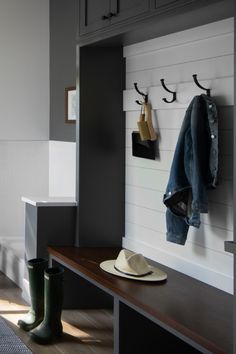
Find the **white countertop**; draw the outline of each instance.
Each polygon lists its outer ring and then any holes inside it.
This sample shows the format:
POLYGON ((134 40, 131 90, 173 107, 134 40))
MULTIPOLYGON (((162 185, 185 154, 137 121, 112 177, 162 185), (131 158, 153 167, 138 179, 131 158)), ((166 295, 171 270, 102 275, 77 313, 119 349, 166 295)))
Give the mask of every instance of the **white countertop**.
POLYGON ((43 206, 47 207, 50 206, 77 206, 77 202, 76 202, 75 198, 71 197, 38 197, 32 196, 24 197, 24 196, 20 199, 24 202, 38 207, 38 206, 42 207, 43 206))

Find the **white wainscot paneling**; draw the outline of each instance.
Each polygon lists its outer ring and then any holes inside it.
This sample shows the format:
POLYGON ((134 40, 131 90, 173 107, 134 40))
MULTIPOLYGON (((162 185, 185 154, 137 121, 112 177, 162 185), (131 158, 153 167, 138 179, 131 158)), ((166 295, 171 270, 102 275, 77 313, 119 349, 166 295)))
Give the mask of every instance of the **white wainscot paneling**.
POLYGON ((49 196, 54 197, 75 197, 75 177, 76 173, 75 170, 76 156, 75 158, 76 150, 76 144, 71 142, 51 141, 49 143, 49 196))
POLYGON ((233 18, 225 20, 123 48, 126 59, 126 89, 124 93, 124 109, 126 113, 126 228, 123 246, 142 253, 146 256, 226 291, 232 292, 233 286, 233 257, 224 251, 224 240, 233 240, 233 113, 234 95, 233 84, 234 80, 233 49, 233 18), (198 88, 193 81, 192 75, 196 73, 202 86, 211 88, 211 94, 217 106, 219 119, 219 183, 216 189, 209 191, 209 212, 201 215, 201 224, 199 230, 190 226, 186 246, 180 246, 166 241, 165 207, 162 200, 169 177, 169 173, 178 136, 187 107, 194 96, 205 92, 198 88), (134 100, 141 99, 133 87, 134 82, 138 83, 139 89, 147 93, 152 106, 152 117, 154 127, 157 133, 156 160, 143 159, 132 156, 132 149, 131 138, 132 131, 137 130, 137 123, 140 113, 140 108, 134 100), (177 91, 177 101, 167 105, 161 98, 172 98, 160 85, 160 78, 164 78, 169 89, 177 91))
POLYGON ((48 140, 49 136, 49 26, 49 9, 48 0, 34 1, 23 0, 19 1, 0 1, 0 43, 1 47, 0 64, 1 69, 0 90, 1 103, 0 108, 0 140, 48 140))
POLYGON ((24 203, 22 203, 21 198, 24 195, 48 195, 48 175, 49 171, 48 164, 48 141, 39 141, 29 142, 0 142, 0 162, 1 166, 0 183, 0 213, 1 217, 0 228, 0 236, 3 237, 24 236, 24 203))

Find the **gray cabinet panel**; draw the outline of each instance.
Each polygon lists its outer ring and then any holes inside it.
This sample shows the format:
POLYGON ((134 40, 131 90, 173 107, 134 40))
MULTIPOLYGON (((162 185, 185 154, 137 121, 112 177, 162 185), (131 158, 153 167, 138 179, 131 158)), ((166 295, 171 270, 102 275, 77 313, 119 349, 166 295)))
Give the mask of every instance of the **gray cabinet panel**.
POLYGON ((156 11, 161 12, 167 11, 171 9, 177 8, 187 4, 190 3, 196 2, 196 0, 154 0, 153 2, 153 6, 154 10, 158 10, 156 11))
POLYGON ((131 19, 148 11, 149 11, 149 0, 111 0, 111 14, 115 14, 111 18, 111 24, 126 20, 127 19, 131 19))
POLYGON ((101 0, 97 1, 91 0, 81 0, 80 3, 79 11, 80 17, 80 35, 86 34, 97 30, 107 26, 110 24, 109 16, 108 16, 110 12, 110 0, 101 0))
POLYGON ((80 12, 80 35, 89 34, 98 30, 106 28, 110 28, 111 25, 121 22, 130 18, 131 22, 133 18, 149 11, 149 0, 98 0, 100 1, 92 0, 81 0, 79 12, 80 12))

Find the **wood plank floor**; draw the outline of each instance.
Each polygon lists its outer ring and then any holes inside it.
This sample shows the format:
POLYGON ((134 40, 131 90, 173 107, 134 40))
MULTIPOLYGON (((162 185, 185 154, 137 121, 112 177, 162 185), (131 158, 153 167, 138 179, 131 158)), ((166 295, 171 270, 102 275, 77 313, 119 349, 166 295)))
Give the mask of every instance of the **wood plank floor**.
POLYGON ((25 301, 21 298, 21 290, 4 275, 0 272, 0 316, 6 319, 9 325, 22 340, 31 350, 35 354, 41 354, 47 352, 51 354, 73 354, 77 353, 82 354, 113 354, 113 319, 112 312, 107 310, 64 310, 62 313, 63 335, 59 342, 49 345, 44 346, 34 343, 29 339, 28 334, 17 327, 17 321, 28 312, 29 307, 25 301))

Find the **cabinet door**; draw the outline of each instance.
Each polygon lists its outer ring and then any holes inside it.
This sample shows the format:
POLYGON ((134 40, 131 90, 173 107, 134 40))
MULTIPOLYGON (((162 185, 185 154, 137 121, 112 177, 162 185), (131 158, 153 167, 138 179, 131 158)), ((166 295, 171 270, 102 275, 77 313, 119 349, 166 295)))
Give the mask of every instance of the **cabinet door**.
POLYGON ((90 0, 80 0, 79 14, 80 22, 80 35, 86 34, 97 30, 107 26, 110 24, 110 0, 96 0, 98 1, 90 0))
POLYGON ((111 5, 110 9, 111 17, 111 24, 114 23, 128 19, 135 18, 135 16, 141 15, 149 10, 149 0, 111 0, 111 5))
POLYGON ((160 12, 168 11, 169 10, 180 7, 186 4, 196 1, 197 0, 154 0, 154 9, 160 12))

